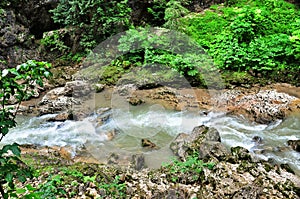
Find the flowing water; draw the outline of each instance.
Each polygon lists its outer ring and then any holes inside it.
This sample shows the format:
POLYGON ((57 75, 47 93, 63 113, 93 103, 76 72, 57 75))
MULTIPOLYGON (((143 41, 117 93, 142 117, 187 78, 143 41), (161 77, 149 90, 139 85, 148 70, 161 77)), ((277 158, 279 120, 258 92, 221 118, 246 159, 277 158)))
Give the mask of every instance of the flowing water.
POLYGON ((300 139, 300 114, 295 114, 282 121, 280 120, 272 124, 266 125, 262 125, 251 123, 244 119, 239 117, 231 116, 218 112, 211 112, 207 114, 203 114, 200 112, 178 112, 164 109, 161 105, 142 105, 132 108, 128 111, 117 109, 105 109, 101 108, 89 117, 81 121, 50 122, 46 121, 56 115, 46 115, 39 117, 33 117, 29 118, 23 116, 18 118, 18 126, 11 131, 4 139, 3 143, 9 143, 16 142, 20 144, 30 144, 46 146, 71 146, 74 150, 74 154, 79 147, 85 146, 93 156, 100 160, 105 158, 108 154, 113 152, 121 154, 144 153, 148 167, 159 167, 161 163, 169 160, 172 154, 169 148, 170 142, 180 133, 191 133, 194 127, 203 124, 211 127, 215 127, 220 133, 222 141, 227 147, 240 146, 244 147, 252 152, 266 150, 263 154, 255 154, 259 157, 265 159, 271 158, 280 163, 288 163, 299 175, 300 167, 300 154, 294 151, 281 149, 286 147, 288 140, 300 139), (157 150, 146 150, 141 145, 141 138, 147 138, 157 145, 161 149, 157 150), (259 144, 253 141, 253 136, 259 136, 263 141, 259 144), (111 134, 115 134, 113 139, 109 140, 111 134))

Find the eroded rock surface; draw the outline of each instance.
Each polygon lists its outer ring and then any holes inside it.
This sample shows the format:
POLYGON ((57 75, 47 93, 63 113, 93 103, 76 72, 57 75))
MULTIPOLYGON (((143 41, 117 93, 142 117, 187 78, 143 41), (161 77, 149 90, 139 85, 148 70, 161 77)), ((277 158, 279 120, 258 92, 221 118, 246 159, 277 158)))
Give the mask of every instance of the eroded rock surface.
POLYGON ((243 115, 255 122, 264 124, 273 122, 279 119, 284 119, 291 110, 291 107, 293 103, 297 98, 284 93, 277 92, 276 90, 262 90, 258 92, 254 93, 245 94, 244 92, 237 90, 228 90, 221 95, 217 100, 217 107, 224 109, 232 114, 243 115))
POLYGON ((90 93, 92 89, 91 88, 89 84, 83 81, 77 81, 68 82, 64 87, 59 87, 51 90, 43 97, 39 103, 39 105, 40 115, 52 113, 56 113, 60 111, 71 110, 75 104, 76 105, 81 104, 83 99, 85 99, 90 93))

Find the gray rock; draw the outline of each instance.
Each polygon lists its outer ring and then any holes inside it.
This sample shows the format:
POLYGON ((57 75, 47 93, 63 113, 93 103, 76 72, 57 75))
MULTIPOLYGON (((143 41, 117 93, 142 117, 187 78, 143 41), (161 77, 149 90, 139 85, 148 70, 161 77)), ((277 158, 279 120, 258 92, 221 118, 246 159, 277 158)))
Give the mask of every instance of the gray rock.
POLYGON ((290 147, 294 150, 298 152, 300 152, 300 140, 290 140, 287 142, 290 147))
POLYGON ((225 157, 229 153, 225 147, 220 141, 221 141, 220 135, 216 129, 207 127, 208 126, 200 125, 202 126, 195 127, 192 132, 191 134, 179 134, 171 144, 170 147, 174 154, 175 154, 183 160, 185 160, 187 156, 190 153, 194 151, 199 153, 200 158, 207 158, 205 159, 214 158, 221 158, 225 157))
POLYGON ((76 105, 81 104, 82 100, 87 97, 88 97, 92 90, 90 86, 87 82, 76 80, 78 81, 75 81, 67 82, 65 86, 64 87, 60 87, 50 90, 42 99, 39 103, 40 115, 45 114, 51 113, 55 113, 61 111, 68 110, 72 109, 74 105, 76 105))
POLYGON ((145 168, 145 158, 143 154, 134 154, 136 155, 132 155, 132 159, 131 164, 133 168, 139 171, 140 170, 144 168, 145 168))
POLYGON ((220 142, 208 141, 206 141, 202 143, 198 149, 199 157, 201 159, 205 161, 211 158, 217 158, 218 160, 222 160, 226 158, 228 155, 229 154, 227 148, 220 142))
POLYGON ((96 94, 97 93, 99 93, 103 91, 105 87, 105 85, 103 84, 95 84, 94 86, 96 94))

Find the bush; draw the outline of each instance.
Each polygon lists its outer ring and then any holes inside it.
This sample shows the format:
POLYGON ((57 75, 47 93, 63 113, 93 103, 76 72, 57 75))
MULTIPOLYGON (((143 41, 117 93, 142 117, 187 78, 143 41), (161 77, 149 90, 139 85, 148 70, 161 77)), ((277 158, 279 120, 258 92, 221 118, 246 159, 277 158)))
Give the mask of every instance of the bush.
POLYGON ((165 29, 155 29, 141 28, 137 29, 132 29, 128 31, 125 35, 120 38, 119 43, 119 51, 126 53, 131 53, 125 57, 131 62, 138 60, 143 63, 140 65, 150 65, 155 63, 160 65, 164 68, 171 69, 175 70, 185 77, 191 77, 199 75, 199 71, 209 70, 211 66, 211 63, 200 46, 184 34, 182 34, 176 31, 172 31, 165 29))
POLYGON ((247 1, 246 5, 242 0, 226 2, 236 7, 213 6, 203 14, 195 14, 182 18, 178 28, 186 33, 196 39, 198 43, 204 47, 214 59, 216 65, 222 70, 243 71, 265 72, 270 71, 283 71, 281 70, 295 71, 299 70, 300 61, 299 57, 299 45, 300 13, 293 5, 282 0, 277 1, 273 0, 261 1, 247 1))
POLYGON ((60 0, 58 6, 53 10, 52 10, 54 22, 58 23, 66 27, 71 27, 75 28, 76 34, 81 36, 80 41, 81 46, 85 49, 92 49, 100 42, 104 40, 110 36, 122 31, 126 30, 131 25, 130 16, 131 9, 127 6, 127 0, 120 1, 120 0, 109 1, 107 0, 80 0, 60 0))
MULTIPOLYGON (((44 62, 39 62, 31 60, 20 65, 15 68, 7 69, 0 71, 0 136, 0 142, 8 134, 10 129, 16 126, 16 122, 15 120, 17 112, 19 106, 22 101, 28 99, 33 93, 29 91, 30 87, 35 83, 39 85, 39 86, 43 86, 43 77, 49 77, 50 73, 48 70, 51 64, 44 62), (7 106, 8 100, 13 96, 17 99, 18 103, 15 109, 5 107, 7 106), (19 84, 20 80, 25 82, 23 84, 19 84)), ((0 193, 4 199, 14 196, 16 197, 14 190, 15 190, 14 179, 18 179, 19 181, 24 182, 26 178, 30 176, 30 171, 22 166, 22 162, 19 158, 21 152, 18 146, 15 142, 14 144, 6 145, 0 150, 0 193), (6 183, 10 190, 5 193, 3 187, 6 183), (13 155, 8 155, 10 151, 13 155)))
POLYGON ((294 69, 300 61, 295 53, 295 47, 290 39, 291 31, 298 28, 295 22, 300 19, 300 13, 295 10, 290 8, 290 4, 284 3, 270 6, 270 0, 264 5, 260 5, 253 7, 245 6, 242 8, 237 10, 237 15, 226 29, 217 37, 217 41, 212 44, 210 53, 215 57, 216 62, 220 68, 238 71, 250 70, 257 71, 270 71, 286 69, 294 69))

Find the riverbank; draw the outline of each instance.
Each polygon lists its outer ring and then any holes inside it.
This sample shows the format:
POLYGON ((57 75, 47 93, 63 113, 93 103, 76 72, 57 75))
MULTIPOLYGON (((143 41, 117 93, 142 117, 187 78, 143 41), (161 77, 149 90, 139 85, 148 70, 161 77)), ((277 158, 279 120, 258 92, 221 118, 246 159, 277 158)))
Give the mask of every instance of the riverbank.
MULTIPOLYGON (((257 197, 264 198, 268 197, 283 198, 299 198, 299 178, 287 164, 283 164, 272 159, 262 160, 244 148, 226 146, 219 133, 213 130, 196 131, 196 127, 192 132, 185 134, 178 134, 171 144, 174 154, 184 161, 171 163, 172 166, 149 169, 145 160, 143 153, 147 154, 154 149, 146 149, 141 153, 134 153, 126 156, 116 153, 107 153, 105 164, 95 157, 103 151, 98 148, 94 150, 82 148, 74 153, 72 148, 57 146, 46 147, 38 146, 22 146, 23 160, 36 171, 34 179, 25 182, 35 186, 34 191, 45 190, 48 185, 54 186, 50 194, 68 198, 93 198, 97 197, 112 198, 118 196, 125 198, 159 198, 163 197, 188 198, 192 197, 203 198, 207 197, 212 198, 250 198, 257 197), (204 165, 208 163, 213 163, 214 167, 210 169, 204 165), (179 150, 173 146, 182 146, 183 148, 179 150), (199 152, 196 156, 191 151, 199 152), (212 133, 206 135, 207 131, 212 133)), ((195 112, 205 116, 218 110, 243 120, 247 120, 254 125, 259 125, 255 122, 254 111, 251 116, 244 113, 250 107, 243 104, 246 99, 251 104, 270 104, 271 108, 286 111, 281 115, 276 115, 270 120, 262 120, 266 126, 272 125, 274 121, 285 120, 290 115, 297 114, 299 110, 298 104, 299 88, 286 84, 275 84, 264 87, 254 87, 250 89, 240 88, 225 90, 221 93, 196 88, 178 89, 167 87, 161 87, 144 90, 138 89, 133 85, 118 87, 107 87, 96 93, 94 99, 85 101, 88 105, 92 102, 94 108, 99 108, 97 124, 101 126, 110 120, 106 112, 114 108, 138 109, 146 104, 151 104, 155 111, 166 110, 195 112), (235 102, 241 112, 231 111, 235 102), (222 98, 213 98, 220 95, 222 98), (114 106, 109 108, 104 107, 114 106)), ((52 108, 46 109, 40 101, 46 102, 51 105, 57 105, 54 100, 65 98, 72 102, 72 97, 81 101, 83 108, 85 98, 70 95, 70 85, 77 85, 81 88, 85 88, 84 84, 68 83, 67 87, 57 88, 50 91, 48 95, 41 96, 40 100, 34 102, 37 106, 32 109, 38 113, 40 105, 46 112, 42 113, 64 113, 68 109, 57 110, 52 108), (55 91, 69 91, 67 92, 54 92, 55 91)), ((63 128, 64 121, 74 120, 82 120, 90 115, 91 109, 80 109, 80 115, 74 118, 67 114, 58 114, 67 116, 55 121, 56 116, 52 120, 58 128, 63 128)), ((298 148, 290 146, 285 142, 285 147, 281 149, 291 151, 298 148)), ((258 148, 261 153, 279 149, 258 148)), ((117 139, 121 134, 117 131, 109 140, 117 139)), ((261 137, 257 137, 252 143, 257 142, 260 147, 261 137)), ((262 112, 270 109, 266 106, 259 106, 262 112)), ((86 89, 80 89, 83 93, 86 89)), ((46 127, 48 123, 42 123, 46 127)), ((97 139, 92 133, 93 139, 97 139)), ((63 103, 58 106, 64 107, 63 103)))
POLYGON ((215 129, 201 126, 194 129, 191 135, 179 135, 172 144, 173 148, 184 161, 174 161, 157 169, 149 169, 145 168, 137 170, 138 162, 133 160, 131 164, 125 167, 109 164, 105 165, 90 163, 76 163, 62 155, 62 151, 59 152, 53 148, 32 150, 31 152, 27 150, 27 154, 23 154, 23 159, 28 165, 33 167, 35 177, 24 184, 18 184, 19 188, 30 184, 32 187, 29 192, 34 192, 43 191, 43 196, 52 197, 50 196, 69 198, 116 198, 160 198, 164 197, 177 198, 273 198, 299 198, 300 181, 299 176, 295 176, 287 165, 277 165, 273 166, 270 162, 260 160, 253 157, 246 149, 239 147, 235 147, 228 151, 220 141, 219 133, 215 129), (191 151, 196 151, 199 153, 195 154, 191 151))

